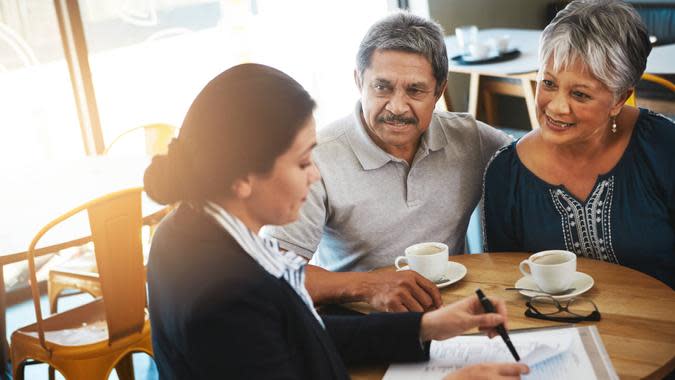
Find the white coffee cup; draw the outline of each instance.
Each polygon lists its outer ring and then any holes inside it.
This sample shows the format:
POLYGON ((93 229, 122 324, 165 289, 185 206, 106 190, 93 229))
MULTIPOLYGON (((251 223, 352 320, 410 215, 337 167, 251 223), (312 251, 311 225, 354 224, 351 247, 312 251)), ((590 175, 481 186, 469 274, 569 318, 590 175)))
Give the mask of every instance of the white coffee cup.
POLYGON ((400 262, 404 261, 408 263, 409 268, 417 272, 431 281, 438 281, 444 278, 447 274, 449 253, 447 245, 436 242, 426 242, 413 245, 405 249, 405 256, 400 256, 396 258, 395 265, 397 269, 404 269, 400 262))
POLYGON ((469 45, 469 51, 471 58, 478 59, 482 59, 487 58, 490 52, 490 47, 486 44, 480 42, 476 42, 469 45))
POLYGON ((500 54, 507 52, 509 48, 510 39, 510 35, 500 35, 502 36, 495 37, 490 40, 491 44, 496 52, 500 54))
POLYGON ((474 25, 465 25, 456 28, 455 31, 456 40, 461 54, 467 54, 469 51, 469 45, 476 42, 478 37, 478 27, 474 25))
POLYGON ((538 287, 545 292, 554 293, 561 292, 569 288, 574 278, 576 271, 576 255, 571 252, 563 250, 549 250, 536 253, 521 262, 519 268, 522 274, 526 276, 531 276, 538 287))

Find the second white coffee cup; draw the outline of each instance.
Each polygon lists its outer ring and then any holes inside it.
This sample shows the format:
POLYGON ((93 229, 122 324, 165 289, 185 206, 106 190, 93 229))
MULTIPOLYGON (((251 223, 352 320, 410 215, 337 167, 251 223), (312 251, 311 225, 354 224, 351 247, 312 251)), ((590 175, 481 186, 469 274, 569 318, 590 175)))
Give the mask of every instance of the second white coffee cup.
POLYGON ((491 39, 490 38, 490 42, 496 52, 500 54, 507 52, 509 49, 510 36, 508 35, 500 35, 502 36, 495 37, 491 39))
POLYGON ((442 279, 446 276, 448 268, 448 261, 449 255, 447 245, 437 242, 426 242, 415 244, 405 249, 405 256, 400 256, 396 258, 395 265, 397 269, 403 269, 402 262, 406 261, 409 267, 431 281, 438 281, 442 279))
POLYGON ((536 253, 521 262, 519 268, 522 274, 526 276, 531 276, 538 287, 545 292, 554 293, 561 292, 568 289, 572 282, 576 271, 576 255, 571 252, 563 250, 550 250, 536 253))

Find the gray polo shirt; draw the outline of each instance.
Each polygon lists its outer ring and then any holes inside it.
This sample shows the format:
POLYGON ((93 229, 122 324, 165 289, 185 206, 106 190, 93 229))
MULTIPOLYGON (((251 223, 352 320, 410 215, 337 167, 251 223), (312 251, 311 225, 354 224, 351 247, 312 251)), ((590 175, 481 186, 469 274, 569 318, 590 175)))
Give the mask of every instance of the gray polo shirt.
POLYGON ((283 227, 266 226, 262 233, 277 238, 281 247, 311 259, 311 263, 333 271, 366 271, 383 266, 392 265, 396 256, 403 255, 406 247, 418 242, 435 241, 447 243, 451 254, 464 253, 466 232, 470 216, 481 197, 483 173, 487 163, 496 150, 510 142, 510 138, 502 132, 476 120, 468 114, 435 112, 428 130, 423 134, 412 165, 385 152, 372 141, 363 126, 360 118, 361 106, 359 102, 352 114, 318 131, 318 145, 312 155, 323 179, 312 185, 306 204, 302 207, 299 221, 283 227))

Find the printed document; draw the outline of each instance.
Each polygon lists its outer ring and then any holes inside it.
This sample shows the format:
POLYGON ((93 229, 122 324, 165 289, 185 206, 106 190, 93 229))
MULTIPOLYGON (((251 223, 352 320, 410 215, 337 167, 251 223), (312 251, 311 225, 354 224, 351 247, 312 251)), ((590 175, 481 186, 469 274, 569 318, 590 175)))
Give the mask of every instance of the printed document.
MULTIPOLYGON (((523 362, 530 367, 530 374, 523 376, 524 379, 618 379, 595 328, 591 326, 582 328, 543 329, 524 332, 511 332, 510 337, 523 362), (592 360, 584 345, 589 345, 592 360), (582 342, 582 334, 585 338, 582 342)), ((483 335, 461 336, 442 341, 432 341, 430 351, 430 360, 424 363, 402 364, 391 364, 382 380, 399 380, 408 379, 431 380, 441 379, 450 372, 469 365, 487 362, 515 362, 500 336, 490 339, 483 335)))

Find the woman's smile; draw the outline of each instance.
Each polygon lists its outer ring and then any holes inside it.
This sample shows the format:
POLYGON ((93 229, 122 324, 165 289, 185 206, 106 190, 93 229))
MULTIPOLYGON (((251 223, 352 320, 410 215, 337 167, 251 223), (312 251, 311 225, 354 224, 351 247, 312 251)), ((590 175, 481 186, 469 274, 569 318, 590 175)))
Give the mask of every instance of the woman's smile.
POLYGON ((577 123, 562 122, 564 121, 557 120, 553 118, 548 115, 545 115, 547 126, 552 129, 562 131, 567 130, 575 126, 576 124, 577 123))

